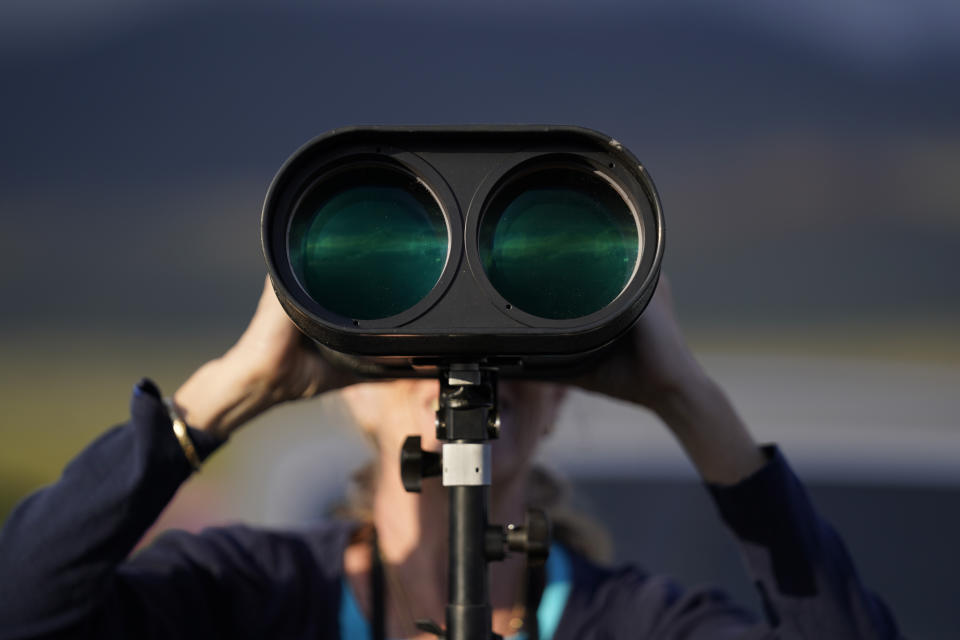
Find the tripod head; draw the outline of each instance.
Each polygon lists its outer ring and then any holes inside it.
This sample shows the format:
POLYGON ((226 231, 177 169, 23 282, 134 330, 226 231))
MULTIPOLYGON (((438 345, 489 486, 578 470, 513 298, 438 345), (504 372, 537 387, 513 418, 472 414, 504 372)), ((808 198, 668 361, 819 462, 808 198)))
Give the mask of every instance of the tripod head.
POLYGON ((451 561, 449 565, 449 601, 446 613, 446 631, 431 621, 421 621, 420 628, 445 638, 488 638, 492 636, 487 564, 492 561, 503 560, 508 552, 526 553, 528 565, 542 565, 549 554, 550 528, 545 514, 538 510, 529 510, 523 524, 498 525, 489 523, 487 510, 488 490, 492 480, 490 440, 498 437, 500 428, 496 399, 496 370, 482 368, 476 363, 453 365, 441 374, 436 426, 438 439, 443 442, 441 454, 421 450, 419 435, 408 437, 401 452, 401 477, 407 491, 419 492, 424 478, 440 476, 449 493, 450 507, 449 537, 451 561))

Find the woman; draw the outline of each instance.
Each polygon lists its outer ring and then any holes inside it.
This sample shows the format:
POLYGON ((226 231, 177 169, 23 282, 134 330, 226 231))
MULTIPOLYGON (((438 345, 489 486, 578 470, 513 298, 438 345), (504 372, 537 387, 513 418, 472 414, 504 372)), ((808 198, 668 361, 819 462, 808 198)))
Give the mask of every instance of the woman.
MULTIPOLYGON (((446 585, 445 504, 440 483, 426 482, 421 495, 405 493, 399 481, 399 451, 405 436, 420 433, 425 448, 435 448, 434 412, 439 386, 430 379, 361 383, 327 364, 308 344, 284 314, 267 283, 249 328, 225 355, 200 367, 176 392, 169 412, 152 382, 142 381, 134 390, 130 422, 103 435, 74 460, 57 483, 27 498, 11 515, 0 537, 0 638, 274 637, 278 638, 369 637, 377 584, 385 584, 384 631, 389 638, 433 637, 415 629, 414 619, 444 620, 446 585), (206 530, 198 535, 170 532, 130 559, 132 548, 197 465, 246 421, 276 404, 340 389, 359 425, 373 437, 377 450, 369 528, 350 522, 299 532, 271 532, 238 526, 206 530)), ((561 543, 554 544, 541 598, 529 598, 536 585, 518 556, 490 565, 494 631, 505 637, 537 628, 540 638, 891 638, 899 636, 888 609, 860 584, 840 539, 814 512, 802 488, 775 447, 759 448, 721 391, 706 375, 685 345, 674 317, 668 287, 663 283, 621 349, 577 384, 656 411, 676 437, 707 484, 725 522, 739 540, 763 600, 767 621, 760 621, 713 591, 685 591, 668 579, 648 576, 639 570, 602 568, 561 543)), ((504 381, 500 383, 501 437, 494 445, 491 521, 522 522, 527 500, 532 452, 555 421, 565 387, 551 383, 504 381)))

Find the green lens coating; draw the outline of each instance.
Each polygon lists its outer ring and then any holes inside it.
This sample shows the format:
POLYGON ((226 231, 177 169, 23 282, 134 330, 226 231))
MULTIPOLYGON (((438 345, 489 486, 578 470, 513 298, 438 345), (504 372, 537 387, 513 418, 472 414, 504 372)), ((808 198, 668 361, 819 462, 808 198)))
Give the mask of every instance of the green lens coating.
POLYGON ((586 316, 607 306, 623 291, 633 275, 640 250, 638 224, 629 206, 608 181, 589 170, 557 167, 541 169, 507 181, 492 199, 480 223, 479 250, 482 263, 490 283, 512 306, 536 316, 551 319, 570 319, 586 316))
POLYGON ((351 319, 379 319, 399 314, 420 302, 435 286, 443 270, 448 251, 448 233, 441 207, 426 187, 412 175, 397 168, 376 165, 350 167, 323 178, 305 195, 294 214, 288 239, 291 264, 303 288, 323 308, 351 319))

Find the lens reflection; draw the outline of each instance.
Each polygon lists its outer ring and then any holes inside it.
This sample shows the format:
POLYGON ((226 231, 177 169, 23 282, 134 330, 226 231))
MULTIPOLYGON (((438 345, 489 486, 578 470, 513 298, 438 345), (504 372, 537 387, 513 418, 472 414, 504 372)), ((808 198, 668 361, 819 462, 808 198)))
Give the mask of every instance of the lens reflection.
POLYGON ((398 314, 414 306, 430 292, 441 276, 448 250, 447 228, 440 207, 429 191, 412 176, 398 169, 379 167, 353 167, 323 181, 305 198, 294 217, 289 238, 291 263, 302 285, 310 296, 325 309, 352 319, 378 319, 398 314))
POLYGON ((627 203, 606 180, 586 170, 558 168, 541 170, 508 182, 492 200, 481 222, 479 237, 480 256, 488 279, 501 295, 515 307, 536 316, 552 319, 570 319, 585 316, 602 309, 617 297, 632 277, 639 253, 639 236, 637 222, 627 203))

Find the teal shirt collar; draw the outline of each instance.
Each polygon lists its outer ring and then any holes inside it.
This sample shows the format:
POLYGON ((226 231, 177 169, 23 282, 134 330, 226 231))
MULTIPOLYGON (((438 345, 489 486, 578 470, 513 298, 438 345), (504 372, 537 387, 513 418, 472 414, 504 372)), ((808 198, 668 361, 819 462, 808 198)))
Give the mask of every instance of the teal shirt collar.
MULTIPOLYGON (((539 640, 551 640, 558 626, 572 587, 572 565, 568 550, 557 544, 552 544, 546 565, 546 583, 537 612, 537 618, 540 636, 539 640)), ((341 598, 339 614, 340 639, 345 640, 368 640, 372 635, 369 622, 362 613, 348 581, 345 576, 341 578, 341 598)), ((523 632, 511 636, 505 640, 529 640, 523 632)))

